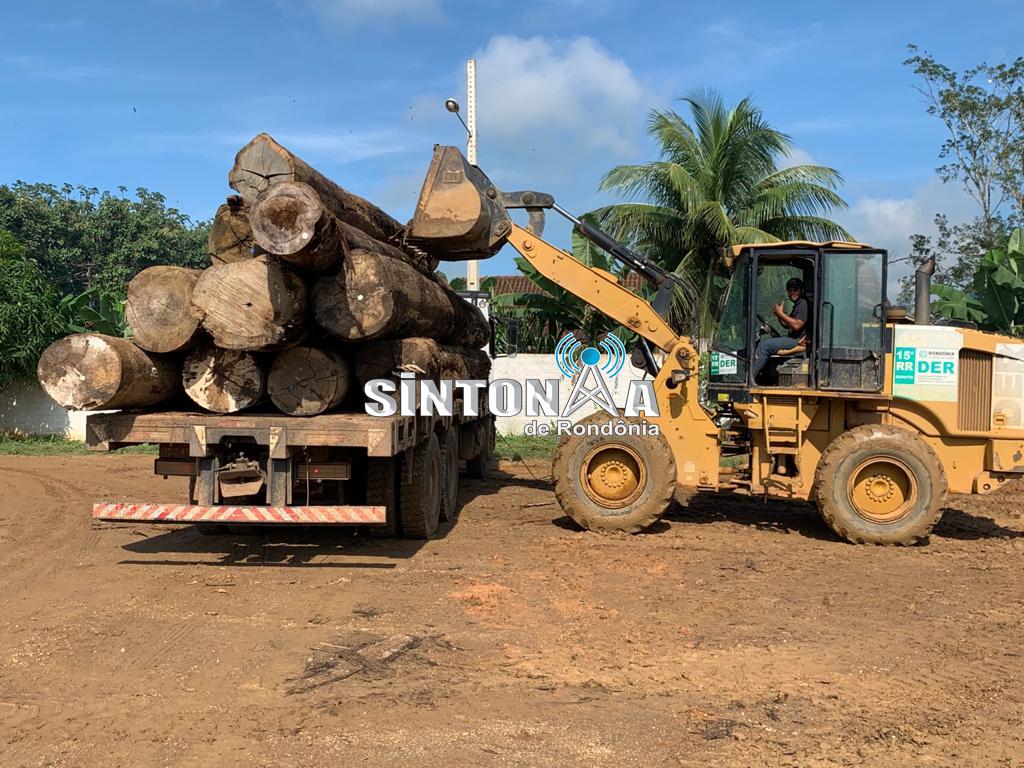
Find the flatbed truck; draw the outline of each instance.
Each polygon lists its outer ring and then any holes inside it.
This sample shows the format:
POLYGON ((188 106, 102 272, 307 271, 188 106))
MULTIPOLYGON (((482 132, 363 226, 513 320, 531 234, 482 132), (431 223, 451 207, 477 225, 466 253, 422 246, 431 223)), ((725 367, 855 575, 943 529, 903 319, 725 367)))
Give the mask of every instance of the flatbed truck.
POLYGON ((93 413, 86 420, 86 444, 91 451, 112 451, 129 445, 154 444, 159 448, 153 472, 162 477, 189 477, 189 499, 185 502, 162 503, 107 500, 94 503, 92 517, 108 522, 196 523, 202 533, 224 533, 236 526, 292 525, 358 525, 379 536, 427 539, 434 535, 441 520, 454 520, 458 512, 459 470, 472 477, 486 477, 495 440, 494 417, 486 412, 470 417, 457 408, 453 415, 379 416, 360 413, 331 413, 306 418, 264 413, 221 415, 185 411, 93 413))

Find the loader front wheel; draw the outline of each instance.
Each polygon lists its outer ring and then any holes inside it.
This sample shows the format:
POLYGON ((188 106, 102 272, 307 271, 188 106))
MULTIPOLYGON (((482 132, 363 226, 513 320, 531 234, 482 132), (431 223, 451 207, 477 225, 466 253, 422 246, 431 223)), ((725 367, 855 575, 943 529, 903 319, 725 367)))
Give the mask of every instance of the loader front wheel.
POLYGON ((815 475, 814 497, 821 515, 836 534, 850 542, 886 545, 912 545, 926 538, 940 517, 946 494, 947 484, 943 466, 930 446, 918 434, 893 426, 876 424, 857 427, 840 435, 827 447, 818 464, 815 475))
POLYGON ((626 432, 642 422, 638 419, 614 417, 598 412, 578 422, 577 426, 583 434, 575 434, 562 441, 557 450, 553 464, 556 496, 564 511, 585 529, 596 531, 618 531, 636 533, 648 527, 660 518, 671 504, 676 485, 676 468, 671 448, 662 435, 638 434, 615 434, 617 425, 623 425, 626 432), (611 425, 611 435, 589 434, 590 429, 599 429, 604 425, 611 425))

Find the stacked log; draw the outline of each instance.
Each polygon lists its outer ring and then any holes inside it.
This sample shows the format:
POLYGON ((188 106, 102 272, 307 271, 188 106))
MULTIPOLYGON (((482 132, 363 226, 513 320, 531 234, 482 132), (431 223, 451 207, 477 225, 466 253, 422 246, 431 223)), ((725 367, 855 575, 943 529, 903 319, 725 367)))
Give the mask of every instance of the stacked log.
POLYGON ((207 245, 211 265, 202 271, 161 265, 143 270, 127 285, 126 318, 132 339, 77 333, 53 344, 39 360, 38 377, 48 393, 65 408, 150 408, 184 392, 200 409, 230 414, 247 408, 273 408, 292 416, 312 416, 348 405, 361 410, 356 384, 408 371, 429 379, 487 378, 490 360, 481 350, 489 338, 489 324, 478 309, 458 296, 436 274, 437 258, 404 242, 402 224, 372 203, 340 186, 263 133, 239 150, 228 180, 235 192, 216 211, 207 245))
POLYGON ((199 333, 199 319, 192 310, 193 291, 202 271, 171 266, 155 266, 143 270, 128 283, 125 307, 125 319, 132 332, 132 337, 136 345, 149 352, 170 353, 184 350, 193 345, 199 333))
POLYGON ((64 408, 73 410, 138 408, 157 404, 173 396, 180 388, 180 371, 172 358, 148 353, 128 340, 95 333, 76 333, 54 342, 41 355, 37 368, 38 380, 49 396, 64 408))

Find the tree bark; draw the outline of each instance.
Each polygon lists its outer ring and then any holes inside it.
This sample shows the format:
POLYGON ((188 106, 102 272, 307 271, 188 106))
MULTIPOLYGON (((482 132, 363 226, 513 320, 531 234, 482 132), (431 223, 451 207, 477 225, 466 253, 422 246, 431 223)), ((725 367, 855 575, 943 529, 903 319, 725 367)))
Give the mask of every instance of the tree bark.
POLYGON ((490 372, 490 360, 484 351, 477 349, 465 349, 442 345, 430 338, 407 338, 405 339, 373 342, 360 345, 355 358, 356 377, 362 386, 371 379, 394 378, 395 372, 413 372, 417 377, 439 381, 443 379, 487 379, 490 372))
POLYGON ((180 376, 174 358, 147 353, 128 340, 94 333, 79 333, 60 339, 44 350, 37 367, 38 380, 48 395, 62 407, 74 410, 119 409, 151 406, 170 398, 180 390, 180 376))
POLYGON ((273 362, 268 377, 268 391, 273 404, 285 414, 296 416, 310 416, 325 412, 339 405, 349 390, 352 378, 350 366, 338 352, 306 346, 298 346, 280 353, 273 362))
POLYGON ((374 238, 386 242, 399 242, 404 227, 395 219, 370 202, 346 190, 304 162, 265 133, 261 133, 239 151, 228 177, 229 185, 239 193, 248 205, 254 204, 260 192, 270 185, 290 181, 304 182, 312 187, 328 209, 339 219, 362 230, 374 238))
POLYGON ((125 311, 126 319, 132 331, 134 344, 148 351, 158 353, 169 353, 183 350, 193 345, 199 328, 199 320, 192 311, 191 304, 194 287, 201 273, 197 270, 171 266, 155 266, 140 271, 128 284, 125 311))
POLYGON ((204 271, 197 281, 193 292, 192 305, 204 328, 219 346, 228 349, 252 351, 282 349, 301 340, 305 330, 307 299, 306 287, 301 278, 280 265, 275 257, 263 255, 244 261, 213 266, 204 271))
POLYGON ((353 249, 338 274, 318 280, 314 289, 314 309, 317 322, 335 336, 348 341, 412 337, 428 337, 444 343, 473 348, 483 346, 489 338, 489 325, 479 309, 462 299, 447 287, 426 277, 407 264, 363 249, 353 249))
POLYGON ((404 261, 433 280, 438 261, 420 249, 401 248, 375 239, 357 227, 339 219, 328 209, 312 187, 302 182, 280 182, 269 186, 260 193, 250 210, 250 221, 254 239, 258 247, 297 266, 320 271, 327 271, 336 267, 341 259, 354 249, 359 248, 404 261))
POLYGON ((266 374, 254 356, 246 352, 209 346, 194 349, 185 359, 181 374, 181 381, 189 398, 203 409, 217 413, 233 413, 255 405, 263 399, 266 391, 266 374))
POLYGON ((254 243, 248 213, 249 209, 239 195, 231 195, 217 210, 211 228, 208 240, 208 253, 212 264, 232 263, 249 259, 254 256, 254 243))

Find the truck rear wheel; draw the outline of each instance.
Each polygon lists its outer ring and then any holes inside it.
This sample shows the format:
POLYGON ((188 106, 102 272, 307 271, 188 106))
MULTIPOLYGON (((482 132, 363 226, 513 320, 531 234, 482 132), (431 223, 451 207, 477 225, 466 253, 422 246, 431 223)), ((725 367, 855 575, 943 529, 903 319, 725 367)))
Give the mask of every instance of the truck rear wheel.
MULTIPOLYGON (((555 494, 564 511, 585 529, 597 531, 620 531, 636 533, 651 525, 661 517, 671 504, 676 486, 676 467, 671 448, 661 435, 616 435, 582 434, 571 436, 561 442, 555 454, 552 471, 555 481, 555 494)), ((578 422, 578 426, 621 424, 627 426, 640 423, 640 419, 612 417, 605 413, 596 413, 578 422)))
POLYGON ((442 456, 443 476, 442 485, 443 495, 442 500, 441 519, 450 522, 455 520, 458 514, 459 470, 458 430, 453 428, 448 430, 440 442, 440 448, 442 456))
POLYGON ((479 427, 482 431, 480 452, 466 461, 466 473, 468 477, 478 479, 489 479, 495 440, 495 428, 493 418, 487 418, 479 427))
POLYGON ((940 518, 947 491, 947 482, 942 464, 930 446, 918 434, 890 425, 873 424, 856 427, 840 435, 827 447, 818 464, 815 475, 814 497, 822 517, 837 535, 850 542, 886 545, 912 545, 927 537, 940 518))
POLYGON ((387 510, 386 524, 382 526, 372 526, 368 529, 373 538, 396 538, 399 534, 399 514, 397 478, 398 457, 368 458, 366 469, 366 504, 374 506, 385 506, 387 510))
POLYGON ((428 438, 417 445, 412 451, 411 479, 407 479, 404 468, 400 496, 400 510, 402 531, 405 538, 425 540, 431 538, 438 528, 442 501, 442 460, 439 442, 436 434, 431 433, 428 438))

